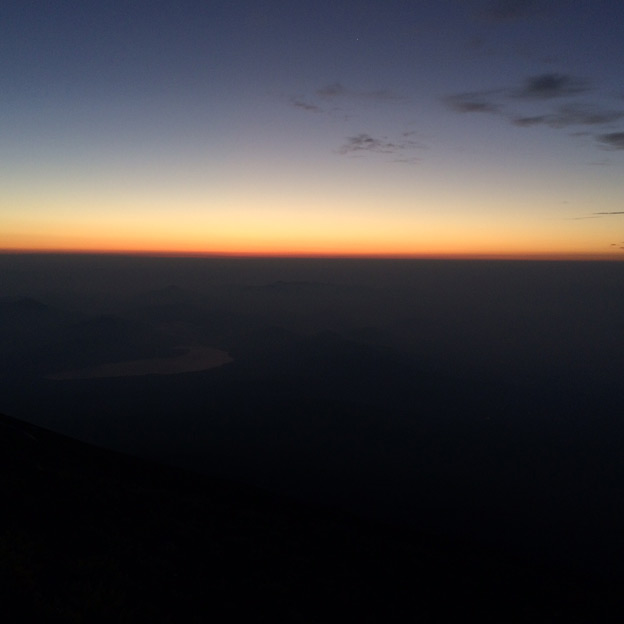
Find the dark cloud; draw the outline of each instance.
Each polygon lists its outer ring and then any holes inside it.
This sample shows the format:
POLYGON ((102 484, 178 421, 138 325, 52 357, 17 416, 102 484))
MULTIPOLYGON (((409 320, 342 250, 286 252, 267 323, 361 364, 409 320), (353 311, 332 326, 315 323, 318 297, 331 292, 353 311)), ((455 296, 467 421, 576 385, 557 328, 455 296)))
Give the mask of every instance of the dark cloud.
POLYGON ((512 123, 519 126, 526 127, 538 125, 545 125, 555 128, 562 128, 575 125, 599 125, 616 121, 624 117, 624 111, 608 110, 601 110, 596 107, 573 105, 559 107, 554 113, 535 116, 516 117, 512 118, 512 123))
POLYGON ((295 107, 306 111, 319 113, 324 111, 321 107, 316 105, 297 98, 291 98, 291 102, 295 107))
POLYGON ((405 146, 424 149, 427 148, 426 144, 420 141, 416 140, 416 137, 420 134, 416 131, 410 130, 412 131, 405 131, 401 133, 401 144, 405 146))
POLYGON ((346 154, 363 151, 381 153, 394 153, 398 148, 397 144, 389 141, 385 138, 380 139, 374 138, 370 135, 366 133, 362 133, 352 137, 348 137, 346 143, 338 149, 339 153, 346 154))
MULTIPOLYGON (((454 111, 462 113, 501 113, 502 107, 498 100, 515 101, 519 99, 547 100, 579 94, 589 90, 586 81, 564 74, 551 73, 527 77, 521 87, 495 89, 487 91, 479 91, 459 93, 446 96, 444 100, 454 111)), ((596 124, 609 122, 624 116, 624 111, 601 111, 588 106, 570 106, 561 107, 553 113, 534 116, 525 116, 517 115, 511 118, 516 125, 527 126, 542 124, 562 127, 566 125, 581 124, 596 124)))
POLYGON ((602 144, 607 147, 618 150, 624 150, 624 132, 613 132, 611 133, 602 134, 597 136, 597 140, 602 144))
POLYGON ((367 91, 358 91, 349 89, 339 82, 334 82, 316 90, 312 97, 305 97, 298 95, 292 95, 289 100, 293 106, 302 110, 315 113, 325 113, 334 114, 338 112, 345 114, 343 108, 346 101, 350 101, 351 105, 355 101, 359 100, 382 101, 399 101, 407 99, 399 94, 388 90, 382 89, 367 91), (313 101, 320 98, 319 103, 313 101))
POLYGON ((481 15, 492 21, 508 21, 520 19, 533 15, 536 11, 534 0, 495 0, 489 2, 483 10, 481 15))
POLYGON ((423 159, 413 156, 406 156, 402 157, 398 157, 394 159, 393 158, 393 162, 408 164, 415 164, 419 163, 423 159))
POLYGON ((475 92, 464 93, 448 96, 444 99, 448 106, 456 112, 463 113, 491 113, 495 114, 500 112, 500 106, 488 98, 489 93, 475 92))
POLYGON ((612 122, 621 119, 624 115, 624 111, 620 110, 602 110, 595 107, 568 105, 560 108, 554 116, 553 125, 557 127, 562 127, 572 125, 598 125, 612 122))
POLYGON ((540 115, 536 116, 518 117, 512 118, 512 124, 523 127, 529 127, 544 124, 548 124, 551 115, 540 115))
POLYGON ((408 132, 403 132, 399 140, 391 141, 386 137, 376 138, 367 133, 363 133, 347 138, 345 143, 338 149, 338 153, 343 154, 356 154, 362 152, 385 154, 392 154, 396 156, 395 160, 398 162, 406 162, 411 163, 420 160, 412 155, 413 150, 425 147, 417 141, 409 138, 414 133, 408 132))
POLYGON ((555 73, 547 73, 534 76, 528 77, 522 87, 512 94, 516 97, 531 99, 549 99, 574 95, 588 90, 587 83, 580 79, 568 75, 555 73))
POLYGON ((578 220, 593 219, 597 219, 602 218, 606 216, 620 215, 624 215, 624 211, 605 211, 601 212, 595 212, 590 215, 583 216, 579 217, 571 217, 567 220, 578 220))
POLYGON ((401 100, 405 99, 403 95, 387 90, 383 89, 368 91, 360 91, 349 89, 337 81, 317 90, 317 95, 324 98, 352 98, 378 100, 401 100))
POLYGON ((578 220, 597 219, 601 217, 595 215, 594 216, 590 216, 574 217, 570 217, 565 220, 578 220))
POLYGON ((340 83, 333 83, 317 90, 317 94, 323 97, 333 97, 344 96, 349 93, 347 89, 340 83))
POLYGON ((595 103, 578 100, 556 106, 551 100, 586 93, 589 89, 587 82, 567 74, 549 73, 529 76, 519 88, 502 88, 485 91, 466 92, 448 95, 442 99, 456 113, 483 113, 501 115, 518 127, 528 127, 544 126, 554 129, 570 128, 569 132, 570 136, 594 135, 595 140, 605 148, 613 150, 624 150, 624 132, 620 131, 596 134, 582 127, 603 126, 608 130, 608 125, 624 119, 624 108, 605 108, 595 103), (545 110, 537 112, 533 110, 528 114, 523 114, 522 109, 526 106, 535 107, 535 101, 544 102, 545 110))

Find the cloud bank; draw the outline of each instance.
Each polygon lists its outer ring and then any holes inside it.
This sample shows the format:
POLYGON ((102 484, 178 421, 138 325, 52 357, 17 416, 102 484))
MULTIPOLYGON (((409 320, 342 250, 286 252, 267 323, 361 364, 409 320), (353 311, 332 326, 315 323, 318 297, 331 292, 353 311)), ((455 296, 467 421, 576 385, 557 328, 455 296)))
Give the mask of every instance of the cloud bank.
POLYGON ((607 147, 617 150, 624 150, 624 132, 614 132, 598 135, 597 140, 602 144, 607 147))
POLYGON ((546 73, 525 78, 523 85, 518 89, 511 92, 516 97, 530 99, 547 99, 567 97, 588 91, 589 87, 586 81, 578 78, 563 74, 553 73, 546 73))
POLYGON ((447 107, 457 113, 465 114, 478 113, 504 116, 515 126, 526 128, 543 126, 554 129, 564 129, 572 127, 593 127, 604 126, 603 131, 593 136, 602 147, 614 150, 624 150, 624 131, 615 130, 610 132, 604 132, 613 124, 624 119, 624 108, 606 106, 598 100, 605 100, 599 93, 593 92, 588 82, 581 78, 561 73, 544 73, 529 76, 518 86, 482 91, 466 92, 447 95, 442 98, 447 107), (554 101, 569 99, 573 101, 553 105, 554 101), (587 101, 588 93, 595 98, 595 102, 587 101), (542 112, 535 112, 535 106, 547 109, 542 112))

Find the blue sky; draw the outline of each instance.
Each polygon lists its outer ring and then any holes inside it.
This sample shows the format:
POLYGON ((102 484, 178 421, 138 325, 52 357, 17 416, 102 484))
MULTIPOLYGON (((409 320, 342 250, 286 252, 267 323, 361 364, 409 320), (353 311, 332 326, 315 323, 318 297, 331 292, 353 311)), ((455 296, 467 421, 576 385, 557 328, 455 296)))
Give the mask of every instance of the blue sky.
POLYGON ((613 2, 463 1, 391 2, 152 2, 10 3, 0 9, 0 77, 2 126, 0 216, 0 247, 7 249, 85 249, 265 253, 371 253, 419 255, 595 255, 619 253, 624 238, 621 172, 624 161, 624 6, 613 2))

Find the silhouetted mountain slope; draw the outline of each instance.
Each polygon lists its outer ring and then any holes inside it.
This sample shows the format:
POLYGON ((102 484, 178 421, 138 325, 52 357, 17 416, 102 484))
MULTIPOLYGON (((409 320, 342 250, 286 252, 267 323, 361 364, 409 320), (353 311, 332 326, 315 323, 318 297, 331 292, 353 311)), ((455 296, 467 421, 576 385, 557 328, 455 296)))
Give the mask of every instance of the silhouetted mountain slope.
POLYGON ((490 622, 563 622, 614 621, 618 607, 616 588, 593 585, 582 577, 565 574, 560 570, 536 567, 474 544, 446 541, 426 535, 368 523, 338 512, 294 503, 248 487, 182 471, 97 448, 4 416, 0 416, 1 492, 5 511, 0 518, 0 564, 3 612, 13 614, 12 621, 81 622, 140 621, 165 622, 221 620, 244 616, 255 621, 319 622, 442 621, 451 616, 490 622))
POLYGON ((481 619, 500 621, 610 621, 624 574, 624 430, 621 419, 621 381, 624 326, 623 264, 456 263, 35 257, 2 259, 0 318, 0 347, 0 411, 94 444, 265 489, 275 496, 151 465, 80 445, 11 421, 16 438, 5 443, 6 536, 7 587, 17 601, 49 616, 61 604, 65 620, 95 620, 83 610, 95 601, 105 620, 162 620, 203 621, 208 608, 248 609, 247 620, 328 621, 421 621, 481 619), (136 376, 74 379, 44 377, 47 372, 176 353, 175 346, 220 347, 235 360, 215 369, 156 375, 160 368, 140 368, 136 376), (319 503, 368 520, 318 511, 319 503), (292 497, 301 504, 279 502, 278 496, 292 497), (35 300, 7 299, 29 293, 35 300))
POLYGON ((474 384, 430 371, 421 372, 414 357, 389 348, 354 342, 332 331, 305 336, 277 327, 249 331, 232 350, 235 362, 210 371, 173 375, 66 381, 11 378, 2 400, 5 411, 91 442, 210 473, 217 473, 306 500, 321 501, 371 517, 456 536, 466 536, 549 561, 623 577, 624 536, 621 530, 624 507, 620 485, 624 477, 621 455, 624 433, 619 420, 619 395, 609 388, 546 385, 529 387, 498 383, 474 384))

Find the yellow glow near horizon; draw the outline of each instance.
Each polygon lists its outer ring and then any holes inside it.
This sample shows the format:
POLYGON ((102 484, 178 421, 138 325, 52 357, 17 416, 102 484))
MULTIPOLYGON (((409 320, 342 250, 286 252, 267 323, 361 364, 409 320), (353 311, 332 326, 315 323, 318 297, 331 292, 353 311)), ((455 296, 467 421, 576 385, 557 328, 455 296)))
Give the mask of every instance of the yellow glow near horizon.
POLYGON ((250 191, 216 191, 207 198, 192 191, 143 195, 126 191, 115 196, 80 192, 73 196, 53 195, 45 201, 36 193, 14 202, 11 210, 5 208, 0 229, 0 249, 7 251, 44 251, 183 254, 459 257, 596 257, 622 260, 624 253, 614 244, 613 221, 609 219, 576 220, 563 218, 556 212, 547 217, 537 201, 527 201, 530 211, 519 199, 507 201, 504 211, 496 197, 489 192, 485 200, 479 193, 458 200, 451 192, 436 196, 425 188, 408 196, 404 193, 367 195, 364 199, 345 191, 328 198, 327 193, 309 194, 297 199, 296 189, 284 189, 281 195, 271 192, 258 193, 252 200, 250 191))
POLYGON ((6 229, 0 240, 0 248, 9 251, 46 251, 261 255, 393 256, 452 257, 605 257, 622 260, 624 255, 619 249, 605 248, 604 236, 597 234, 590 236, 581 231, 576 233, 570 228, 553 227, 536 232, 532 227, 522 224, 475 222, 471 219, 453 221, 408 217, 401 219, 386 220, 378 216, 338 216, 328 220, 317 214, 289 218, 282 214, 270 218, 265 214, 238 214, 235 220, 213 218, 177 219, 129 216, 124 218, 84 217, 80 219, 54 221, 41 219, 26 230, 16 227, 6 229))

